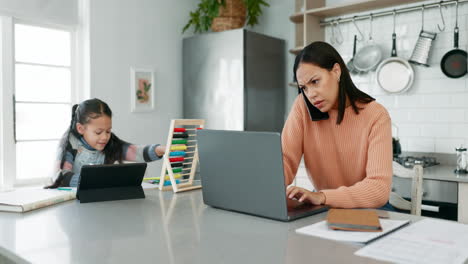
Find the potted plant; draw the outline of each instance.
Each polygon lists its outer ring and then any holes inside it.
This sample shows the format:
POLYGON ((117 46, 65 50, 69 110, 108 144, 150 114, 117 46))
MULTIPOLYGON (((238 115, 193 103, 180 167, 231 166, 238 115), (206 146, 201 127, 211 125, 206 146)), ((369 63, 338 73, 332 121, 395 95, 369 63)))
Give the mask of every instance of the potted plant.
POLYGON ((192 26, 194 27, 194 33, 202 33, 210 30, 215 31, 221 31, 230 29, 241 28, 246 24, 252 26, 258 24, 258 19, 262 13, 262 7, 270 5, 263 0, 200 0, 197 9, 194 11, 190 12, 190 18, 187 24, 183 27, 183 33, 192 26))

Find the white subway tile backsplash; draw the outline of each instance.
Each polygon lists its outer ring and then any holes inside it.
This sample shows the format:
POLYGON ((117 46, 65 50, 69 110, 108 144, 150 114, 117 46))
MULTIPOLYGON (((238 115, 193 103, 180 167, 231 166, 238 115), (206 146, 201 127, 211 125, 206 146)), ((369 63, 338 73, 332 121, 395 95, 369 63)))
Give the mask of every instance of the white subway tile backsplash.
POLYGON ((408 151, 408 144, 409 138, 407 137, 400 137, 399 139, 402 151, 408 151))
POLYGON ((419 138, 408 137, 408 142, 407 151, 429 152, 434 152, 435 150, 435 139, 431 138, 425 138, 417 137, 419 138))
POLYGON ((412 107, 410 108, 420 107, 423 105, 422 100, 423 97, 419 95, 413 95, 403 94, 401 95, 395 96, 394 95, 396 104, 395 102, 396 107, 401 108, 405 108, 412 107))
POLYGON ((465 140, 464 138, 455 138, 451 139, 436 139, 435 142, 435 152, 444 153, 450 153, 454 154, 455 152, 455 148, 461 146, 459 145, 464 144, 465 140))
POLYGON ((409 121, 410 120, 409 117, 408 112, 407 110, 403 110, 387 109, 391 118, 393 122, 400 123, 400 122, 404 123, 409 121))
POLYGON ((446 107, 450 107, 451 103, 451 96, 448 94, 433 94, 429 95, 422 95, 422 106, 427 107, 435 108, 446 107))
POLYGON ((406 125, 399 125, 398 128, 398 135, 394 135, 396 136, 401 137, 414 137, 421 136, 421 126, 417 125, 408 125, 404 124, 406 125))
POLYGON ((421 128, 421 136, 428 137, 441 138, 448 137, 449 131, 449 127, 445 124, 440 124, 436 125, 422 125, 421 128))
POLYGON ((377 102, 378 102, 383 105, 386 109, 394 108, 395 104, 395 99, 397 99, 393 96, 376 96, 375 98, 377 102))
POLYGON ((447 123, 446 122, 456 123, 460 123, 464 122, 465 116, 465 111, 460 109, 438 109, 440 110, 436 110, 436 116, 435 121, 447 123))
MULTIPOLYGON (((430 67, 412 65, 415 72, 413 86, 402 94, 390 94, 382 90, 378 85, 375 78, 375 72, 351 76, 358 88, 374 97, 388 110, 393 122, 398 126, 400 142, 404 151, 433 152, 454 153, 454 147, 462 143, 468 145, 468 74, 461 78, 455 79, 449 78, 442 73, 440 66, 440 61, 447 52, 454 48, 453 38, 455 19, 455 6, 451 5, 442 9, 447 27, 441 32, 437 29, 437 25, 442 23, 438 8, 426 9, 424 29, 437 33, 437 37, 432 43, 431 51, 428 62, 430 67)), ((409 59, 415 47, 421 28, 421 11, 417 11, 396 15, 397 52, 399 57, 409 59)), ((390 57, 392 40, 393 16, 375 17, 373 25, 373 41, 381 47, 384 59, 390 57)), ((353 36, 358 33, 356 29, 352 23, 343 23, 340 27, 345 38, 341 45, 334 44, 346 63, 351 57, 353 42, 353 36)), ((460 31, 459 48, 468 51, 468 3, 459 3, 459 11, 458 24, 460 31)), ((356 23, 365 36, 365 39, 357 43, 358 50, 368 44, 369 29, 369 20, 361 20, 356 23)), ((419 5, 425 3, 432 3, 436 1, 429 0, 423 2, 401 5, 373 11, 372 12, 391 10, 398 7, 419 5)), ((327 0, 327 5, 333 5, 334 3, 353 0, 327 0)), ((326 27, 326 40, 330 40, 330 28, 326 27)), ((345 15, 350 17, 359 13, 345 15)), ((360 14, 368 14, 368 11, 360 14)))
POLYGON ((432 123, 435 121, 436 117, 436 113, 437 113, 435 109, 434 110, 430 109, 425 109, 419 110, 409 109, 405 111, 407 112, 409 117, 409 121, 418 123, 422 123, 427 122, 432 123))
POLYGON ((426 80, 443 79, 447 79, 447 78, 443 73, 440 67, 440 65, 433 65, 430 67, 413 67, 415 74, 415 78, 419 80, 426 80))
POLYGON ((456 107, 467 107, 468 105, 468 93, 465 93, 461 94, 452 94, 451 97, 451 106, 456 107))
POLYGON ((462 123, 464 124, 459 124, 451 125, 450 130, 450 137, 459 138, 463 138, 468 139, 468 123, 462 123))
POLYGON ((462 80, 458 79, 451 79, 446 77, 442 79, 429 80, 419 79, 415 80, 414 84, 411 90, 413 93, 422 94, 429 94, 433 93, 446 94, 456 93, 468 91, 466 84, 462 80))

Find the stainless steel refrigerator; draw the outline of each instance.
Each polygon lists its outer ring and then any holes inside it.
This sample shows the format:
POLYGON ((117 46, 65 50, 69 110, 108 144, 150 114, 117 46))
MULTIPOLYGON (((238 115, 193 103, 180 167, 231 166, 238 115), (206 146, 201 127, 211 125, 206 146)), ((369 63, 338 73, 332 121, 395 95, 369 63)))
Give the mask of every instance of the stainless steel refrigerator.
POLYGON ((183 39, 183 108, 184 118, 206 119, 206 128, 215 129, 257 131, 281 131, 284 123, 285 105, 285 41, 243 29, 203 34, 183 39))

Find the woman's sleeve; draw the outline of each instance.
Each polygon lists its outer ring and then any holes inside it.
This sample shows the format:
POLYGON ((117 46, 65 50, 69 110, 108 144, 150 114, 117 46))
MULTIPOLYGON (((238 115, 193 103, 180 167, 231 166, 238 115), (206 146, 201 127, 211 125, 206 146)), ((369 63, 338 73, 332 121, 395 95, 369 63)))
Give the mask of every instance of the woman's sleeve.
POLYGON ((343 186, 332 190, 322 190, 326 198, 326 204, 332 207, 351 208, 377 208, 382 206, 388 202, 391 188, 393 172, 392 169, 392 147, 391 120, 386 110, 374 123, 371 129, 368 139, 369 145, 367 154, 366 177, 361 181, 351 186, 347 187, 343 186))
POLYGON ((304 128, 303 115, 301 112, 300 104, 302 102, 299 95, 295 101, 286 121, 281 135, 282 143, 284 174, 286 182, 286 185, 290 185, 293 181, 296 175, 299 165, 301 159, 303 154, 303 146, 304 128))
POLYGON ((123 154, 124 160, 128 161, 141 162, 148 162, 161 159, 163 157, 156 154, 156 148, 161 144, 145 145, 138 145, 128 144, 128 143, 123 145, 123 154))

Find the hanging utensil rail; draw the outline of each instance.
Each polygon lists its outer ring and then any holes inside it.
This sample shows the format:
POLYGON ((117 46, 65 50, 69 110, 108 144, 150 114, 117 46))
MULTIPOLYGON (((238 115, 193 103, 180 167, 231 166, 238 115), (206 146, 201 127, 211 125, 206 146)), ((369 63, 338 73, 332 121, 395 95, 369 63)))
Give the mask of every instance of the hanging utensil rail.
POLYGON ((372 16, 374 18, 378 17, 391 15, 395 12, 398 14, 416 11, 420 11, 424 7, 425 9, 434 8, 439 8, 439 6, 446 6, 454 4, 457 2, 460 4, 468 1, 468 0, 448 0, 446 1, 441 1, 428 4, 415 5, 410 7, 400 8, 384 11, 349 17, 344 17, 334 18, 329 20, 325 20, 320 22, 320 26, 326 26, 331 25, 338 20, 340 24, 353 21, 368 19, 372 16))

